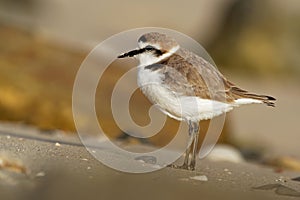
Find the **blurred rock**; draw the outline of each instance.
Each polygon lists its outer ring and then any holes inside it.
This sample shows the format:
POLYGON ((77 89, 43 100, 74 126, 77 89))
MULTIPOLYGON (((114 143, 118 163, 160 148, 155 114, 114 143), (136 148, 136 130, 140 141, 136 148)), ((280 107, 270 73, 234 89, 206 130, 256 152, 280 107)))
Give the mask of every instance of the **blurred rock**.
POLYGON ((300 65, 300 57, 298 56, 300 51, 299 43, 300 27, 299 23, 300 15, 300 5, 299 1, 290 0, 286 1, 270 0, 265 1, 255 0, 237 0, 228 11, 224 18, 223 24, 221 27, 218 35, 209 47, 210 51, 218 66, 224 67, 228 69, 235 70, 246 75, 249 73, 262 75, 266 76, 271 74, 276 75, 288 75, 297 76, 300 72, 299 63, 300 65))
POLYGON ((238 150, 233 147, 229 145, 224 145, 218 144, 220 145, 216 145, 207 158, 210 160, 215 161, 224 161, 238 163, 244 162, 244 160, 241 154, 238 150))
POLYGON ((282 157, 273 158, 275 159, 270 159, 265 161, 267 165, 268 164, 278 168, 291 170, 300 171, 300 159, 298 158, 287 156, 280 156, 282 157))

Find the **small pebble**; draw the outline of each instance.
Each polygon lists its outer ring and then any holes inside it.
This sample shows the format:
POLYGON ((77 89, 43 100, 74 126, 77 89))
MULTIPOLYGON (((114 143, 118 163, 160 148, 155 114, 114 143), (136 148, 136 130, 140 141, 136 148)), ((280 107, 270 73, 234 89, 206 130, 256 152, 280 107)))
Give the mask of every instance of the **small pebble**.
POLYGON ((55 146, 60 147, 61 145, 61 144, 57 142, 56 141, 55 146))
POLYGON ((158 169, 163 168, 159 165, 156 164, 152 165, 153 168, 158 169))
POLYGON ((12 137, 8 135, 7 134, 6 138, 9 139, 12 137))
POLYGON ((274 181, 279 182, 280 182, 284 183, 288 181, 283 177, 281 175, 279 178, 274 181))
POLYGON ((36 177, 41 177, 45 176, 45 172, 40 172, 36 174, 36 177))
POLYGON ((208 181, 208 180, 207 176, 203 175, 198 175, 200 176, 194 176, 189 178, 191 179, 201 181, 208 181))
POLYGON ((89 166, 88 165, 87 170, 90 170, 92 168, 89 166))
POLYGON ((89 161, 87 160, 89 159, 83 158, 80 160, 87 161, 89 161))
POLYGON ((139 161, 139 162, 151 164, 156 164, 157 160, 156 157, 152 156, 139 156, 134 159, 138 161, 139 161))

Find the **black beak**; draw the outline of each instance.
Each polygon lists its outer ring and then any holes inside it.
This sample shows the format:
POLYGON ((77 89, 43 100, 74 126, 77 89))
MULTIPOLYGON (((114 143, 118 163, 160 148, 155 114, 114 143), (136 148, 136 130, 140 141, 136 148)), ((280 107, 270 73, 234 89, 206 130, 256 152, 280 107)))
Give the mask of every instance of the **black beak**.
POLYGON ((118 58, 133 57, 133 56, 149 51, 155 52, 153 53, 157 56, 160 56, 166 52, 164 51, 162 51, 155 48, 151 46, 147 46, 141 49, 136 49, 120 55, 119 54, 118 58))
POLYGON ((126 53, 124 53, 118 56, 118 58, 132 57, 139 54, 144 52, 146 50, 142 49, 135 49, 137 50, 133 50, 126 53))

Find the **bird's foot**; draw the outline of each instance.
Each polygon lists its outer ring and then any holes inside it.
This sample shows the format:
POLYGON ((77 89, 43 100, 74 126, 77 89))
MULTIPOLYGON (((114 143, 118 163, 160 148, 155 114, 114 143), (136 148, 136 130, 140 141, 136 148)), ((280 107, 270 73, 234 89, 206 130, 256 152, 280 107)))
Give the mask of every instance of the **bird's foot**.
POLYGON ((172 164, 169 165, 167 166, 175 169, 182 169, 186 170, 193 171, 195 170, 195 166, 186 164, 184 163, 183 165, 180 165, 172 164))

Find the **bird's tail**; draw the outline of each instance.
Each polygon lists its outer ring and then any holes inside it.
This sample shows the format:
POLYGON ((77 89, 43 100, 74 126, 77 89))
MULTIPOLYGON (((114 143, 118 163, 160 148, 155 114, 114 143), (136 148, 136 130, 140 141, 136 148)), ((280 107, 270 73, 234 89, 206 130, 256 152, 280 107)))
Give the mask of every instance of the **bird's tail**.
MULTIPOLYGON (((263 103, 269 106, 275 107, 275 103, 276 99, 274 97, 266 95, 261 95, 250 93, 247 91, 234 86, 232 87, 231 88, 231 92, 235 94, 236 101, 243 102, 243 99, 250 99, 249 103, 250 102, 251 104, 251 100, 255 100, 259 102, 263 103)), ((252 102, 255 103, 255 101, 252 102)))

